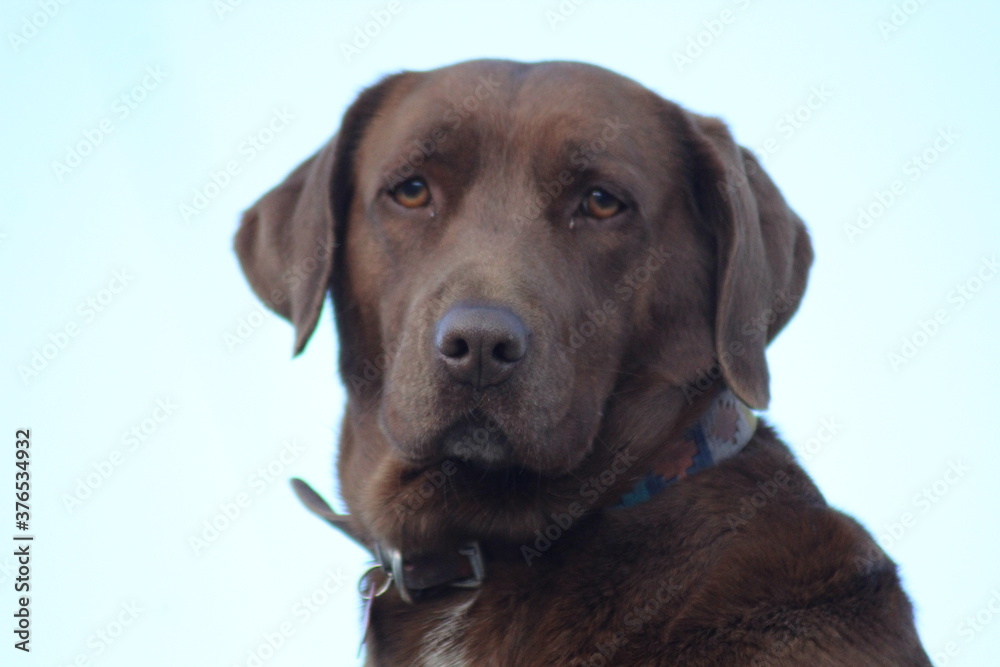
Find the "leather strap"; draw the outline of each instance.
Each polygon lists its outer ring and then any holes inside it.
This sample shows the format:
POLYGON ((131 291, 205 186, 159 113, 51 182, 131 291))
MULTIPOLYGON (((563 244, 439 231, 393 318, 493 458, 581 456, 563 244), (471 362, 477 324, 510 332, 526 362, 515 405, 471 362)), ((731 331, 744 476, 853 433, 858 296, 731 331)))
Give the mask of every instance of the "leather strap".
POLYGON ((294 477, 291 481, 293 489, 300 500, 311 512, 342 532, 358 544, 372 553, 379 568, 390 578, 405 601, 412 603, 433 590, 441 587, 474 588, 479 586, 485 577, 485 567, 482 551, 478 542, 467 542, 453 552, 415 554, 404 556, 399 550, 376 542, 372 544, 354 529, 349 515, 338 514, 330 506, 307 482, 294 477))
POLYGON ((292 478, 290 481, 293 489, 300 501, 314 514, 320 517, 352 539, 356 543, 369 551, 373 551, 373 547, 369 545, 367 540, 352 526, 350 516, 337 514, 326 501, 306 482, 299 478, 292 478))

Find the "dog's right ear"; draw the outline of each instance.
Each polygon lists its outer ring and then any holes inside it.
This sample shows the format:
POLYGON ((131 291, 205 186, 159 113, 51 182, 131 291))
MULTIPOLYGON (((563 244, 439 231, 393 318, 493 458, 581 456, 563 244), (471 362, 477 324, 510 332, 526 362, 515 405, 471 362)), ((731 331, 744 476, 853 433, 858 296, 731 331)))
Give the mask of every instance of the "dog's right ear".
POLYGON ((332 276, 337 233, 344 226, 354 188, 353 159, 365 127, 380 104, 388 88, 400 75, 395 75, 364 91, 346 113, 339 133, 315 154, 300 165, 280 184, 265 194, 245 212, 235 239, 235 249, 245 274, 255 293, 272 310, 291 322, 295 328, 295 355, 302 351, 315 329, 332 276))
POLYGON ((296 332, 295 353, 301 352, 316 326, 332 270, 335 239, 335 227, 332 207, 331 188, 336 155, 337 136, 298 167, 280 184, 267 193, 245 212, 235 239, 235 248, 245 274, 256 294, 271 309, 294 324, 296 332))

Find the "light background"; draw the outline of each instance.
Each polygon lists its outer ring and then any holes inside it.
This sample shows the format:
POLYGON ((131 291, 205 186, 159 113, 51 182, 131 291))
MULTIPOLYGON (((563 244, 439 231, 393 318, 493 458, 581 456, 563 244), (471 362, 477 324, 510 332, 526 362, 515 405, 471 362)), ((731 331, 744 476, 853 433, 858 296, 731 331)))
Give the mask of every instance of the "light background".
POLYGON ((999 6, 988 2, 604 2, 562 3, 565 21, 551 22, 561 3, 408 2, 349 60, 342 51, 387 3, 244 0, 231 9, 213 0, 140 3, 6 1, 0 14, 2 91, 0 247, 2 363, 0 367, 2 541, 12 534, 14 428, 32 428, 33 638, 30 656, 11 648, 13 548, 0 547, 0 663, 7 665, 249 665, 254 651, 269 665, 354 665, 359 632, 356 582, 365 554, 299 507, 285 479, 302 475, 333 498, 332 461, 344 394, 334 372, 335 344, 328 310, 305 355, 291 361, 292 328, 259 310, 230 248, 239 213, 327 139, 357 92, 388 72, 429 68, 473 57, 586 60, 621 72, 694 110, 723 116, 740 142, 757 150, 776 139, 765 166, 811 230, 817 258, 802 309, 770 350, 773 402, 768 417, 788 439, 831 503, 861 519, 899 564, 923 640, 940 665, 994 665, 1000 644, 1000 591, 997 478, 999 281, 988 263, 1000 249, 996 189, 999 6), (198 554, 188 542, 243 492, 253 502, 198 554), (107 116, 112 131, 70 173, 57 174, 54 166, 107 116), (241 171, 187 222, 179 211, 231 160, 241 171), (276 109, 293 117, 251 160, 240 145, 269 126, 276 109), (877 209, 897 179, 899 193, 862 234, 848 237, 860 207, 877 209), (142 83, 148 67, 164 74, 126 116, 116 100, 142 83), (888 356, 907 339, 920 348, 895 369, 888 356), (150 435, 131 451, 122 434, 144 424, 150 435), (53 356, 36 376, 21 377, 36 352, 53 356), (159 399, 178 406, 162 423, 149 422, 159 399), (71 323, 80 327, 61 350, 48 346, 71 323), (689 64, 677 65, 691 38, 704 44, 689 64), (285 622, 293 631, 273 653, 266 646, 285 622), (106 292, 117 270, 131 277, 119 293, 106 292), (102 312, 89 316, 83 302, 110 297, 102 312), (802 123, 790 134, 781 121, 798 110, 802 123), (283 443, 293 440, 302 451, 280 460, 283 443), (268 465, 279 474, 271 482, 252 477, 268 465), (78 489, 91 494, 72 508, 66 502, 78 489), (941 311, 946 318, 936 329, 925 323, 941 311), (934 162, 914 172, 914 155, 934 162), (300 599, 321 601, 306 615, 300 599), (955 289, 979 289, 966 301, 955 289), (226 339, 248 333, 239 346, 226 339))

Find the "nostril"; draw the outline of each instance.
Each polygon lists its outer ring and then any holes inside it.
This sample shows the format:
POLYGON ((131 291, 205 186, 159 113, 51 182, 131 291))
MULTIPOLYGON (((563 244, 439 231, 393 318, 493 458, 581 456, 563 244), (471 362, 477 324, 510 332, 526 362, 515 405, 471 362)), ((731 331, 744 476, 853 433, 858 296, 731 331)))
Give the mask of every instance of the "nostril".
POLYGON ((493 348, 492 355, 494 359, 502 363, 514 363, 521 360, 524 356, 525 346, 521 339, 509 341, 501 341, 493 348))
POLYGON ((443 355, 449 358, 456 359, 461 359, 469 354, 469 346, 467 342, 463 337, 456 336, 446 337, 438 343, 438 348, 443 355))
POLYGON ((508 362, 507 356, 507 352, 508 346, 504 343, 498 343, 494 348, 492 352, 492 356, 498 361, 503 362, 508 362))

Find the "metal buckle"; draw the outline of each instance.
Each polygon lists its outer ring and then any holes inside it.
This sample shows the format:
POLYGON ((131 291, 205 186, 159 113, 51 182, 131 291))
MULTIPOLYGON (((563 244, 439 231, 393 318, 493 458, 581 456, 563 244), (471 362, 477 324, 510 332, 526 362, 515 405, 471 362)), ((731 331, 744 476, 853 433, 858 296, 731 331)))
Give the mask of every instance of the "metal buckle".
POLYGON ((471 541, 466 543, 459 549, 459 553, 469 559, 473 574, 470 578, 453 582, 449 585, 456 587, 467 588, 479 588, 485 578, 485 567, 480 546, 477 541, 471 541))
MULTIPOLYGON (((414 599, 412 594, 405 584, 404 562, 401 550, 388 548, 376 543, 374 550, 374 554, 378 563, 375 567, 381 567, 387 575, 387 582, 380 590, 374 593, 373 597, 383 594, 393 582, 403 601, 414 605, 414 599)), ((472 577, 447 583, 449 586, 461 588, 479 588, 485 578, 485 566, 480 545, 475 541, 470 541, 462 545, 459 549, 459 554, 469 559, 472 572, 472 577)))

